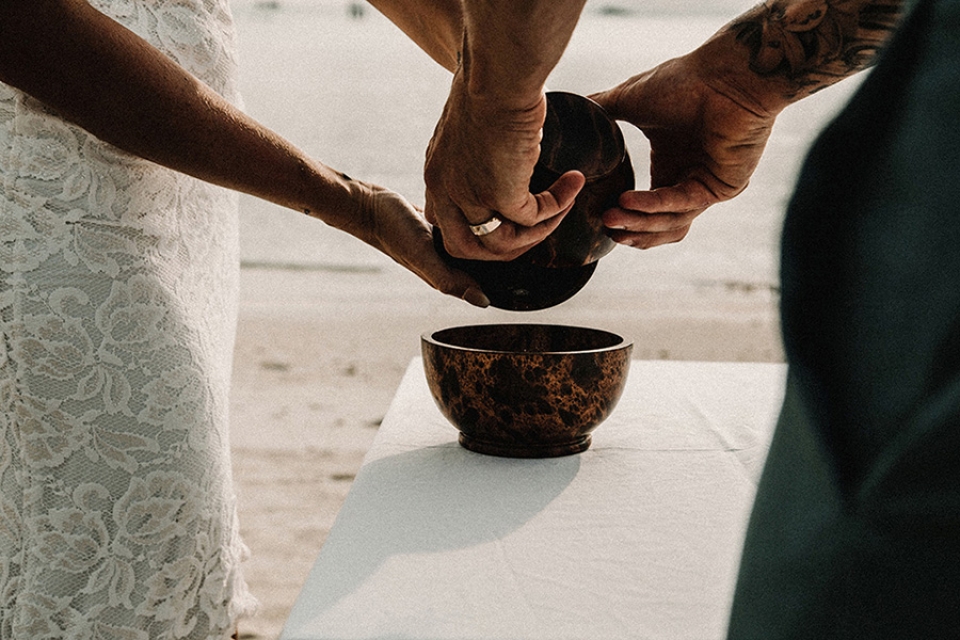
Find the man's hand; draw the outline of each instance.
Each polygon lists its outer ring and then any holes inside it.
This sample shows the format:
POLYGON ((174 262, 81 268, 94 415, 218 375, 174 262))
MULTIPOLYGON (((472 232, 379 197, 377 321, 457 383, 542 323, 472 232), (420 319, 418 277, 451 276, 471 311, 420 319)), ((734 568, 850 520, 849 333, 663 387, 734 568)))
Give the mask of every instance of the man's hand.
POLYGON ((471 99, 458 77, 427 151, 425 178, 427 187, 426 210, 427 220, 441 228, 448 252, 457 257, 508 260, 518 256, 542 240, 553 231, 572 206, 576 195, 585 182, 580 172, 568 172, 546 191, 536 194, 529 193, 529 182, 539 154, 541 129, 546 110, 545 97, 526 109, 509 109, 482 99, 471 99), (481 224, 495 217, 502 223, 488 235, 476 236, 468 226, 481 224))
POLYGON ((623 193, 618 207, 606 213, 603 219, 618 242, 644 248, 681 240, 685 236, 694 218, 714 203, 730 199, 745 189, 762 153, 777 113, 787 106, 872 64, 902 16, 904 0, 771 0, 758 5, 724 27, 698 49, 630 79, 608 91, 592 96, 616 118, 631 122, 642 130, 651 143, 651 190, 623 193))
MULTIPOLYGON (((447 251, 455 257, 504 261, 517 257, 551 233, 571 206, 585 179, 577 172, 569 172, 543 193, 529 193, 529 182, 539 155, 539 145, 546 109, 544 82, 563 53, 586 0, 460 0, 461 13, 446 11, 446 21, 462 27, 450 94, 427 151, 425 171, 427 220, 441 229, 447 251), (470 228, 490 222, 489 228, 470 228)), ((434 56, 450 69, 450 55, 434 56)), ((443 49, 452 49, 449 35, 443 49)), ((378 0, 381 5, 395 0, 378 0)))
POLYGON ((696 62, 688 55, 665 63, 647 72, 636 76, 609 90, 592 96, 615 118, 632 123, 643 131, 651 146, 651 190, 628 191, 621 195, 618 207, 604 213, 604 221, 615 241, 641 249, 683 240, 695 218, 711 205, 732 198, 745 189, 760 159, 774 121, 774 115, 749 108, 726 92, 709 84, 701 75, 696 62))

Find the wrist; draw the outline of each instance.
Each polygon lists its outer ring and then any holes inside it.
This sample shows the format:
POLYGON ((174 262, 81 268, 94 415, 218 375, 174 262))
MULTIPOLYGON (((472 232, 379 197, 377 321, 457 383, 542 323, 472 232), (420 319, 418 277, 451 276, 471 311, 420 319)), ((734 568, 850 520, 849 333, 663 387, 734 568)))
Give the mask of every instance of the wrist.
POLYGON ((746 109, 762 117, 774 117, 799 97, 796 84, 784 78, 776 76, 762 76, 754 71, 749 50, 738 43, 735 33, 729 25, 687 56, 690 62, 690 68, 702 77, 703 82, 719 93, 724 95, 746 109))
POLYGON ((476 107, 491 111, 523 111, 536 108, 543 99, 545 74, 538 73, 532 64, 514 64, 507 67, 503 61, 483 50, 473 51, 475 43, 465 30, 460 51, 459 63, 454 75, 453 90, 459 91, 476 107))
POLYGON ((528 136, 535 147, 539 145, 540 133, 546 114, 546 97, 541 87, 523 92, 504 92, 485 87, 480 83, 472 82, 465 71, 458 70, 453 82, 449 99, 455 111, 459 111, 475 130, 475 135, 483 136, 493 136, 506 135, 518 139, 528 136))
POLYGON ((313 163, 308 162, 300 165, 298 178, 301 182, 298 192, 304 195, 294 208, 333 227, 350 233, 351 227, 358 224, 363 211, 364 183, 319 162, 313 163))

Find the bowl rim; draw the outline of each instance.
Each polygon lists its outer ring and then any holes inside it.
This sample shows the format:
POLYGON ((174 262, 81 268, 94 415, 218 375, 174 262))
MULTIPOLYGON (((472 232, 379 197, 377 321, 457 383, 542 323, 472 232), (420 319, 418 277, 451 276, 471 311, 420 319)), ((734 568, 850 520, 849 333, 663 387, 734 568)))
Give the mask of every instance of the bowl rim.
POLYGON ((421 333, 421 341, 436 346, 457 351, 494 354, 502 354, 514 356, 539 356, 552 355, 595 354, 626 349, 633 347, 633 341, 612 331, 590 327, 552 323, 532 322, 491 322, 452 326, 421 333), (442 341, 433 336, 444 331, 470 329, 480 327, 497 327, 495 326, 510 327, 521 326, 569 329, 573 329, 611 336, 617 339, 616 343, 605 347, 581 349, 550 351, 533 351, 527 352, 469 347, 442 341))
MULTIPOLYGON (((624 134, 620 124, 601 104, 589 96, 569 91, 557 90, 559 91, 546 91, 545 96, 548 102, 551 96, 562 97, 568 97, 580 102, 601 114, 609 121, 615 142, 621 152, 618 162, 607 172, 600 174, 585 175, 587 183, 598 182, 616 173, 624 162, 628 160, 629 154, 624 134)), ((555 170, 543 167, 547 171, 560 175, 555 170)), ((538 158, 537 166, 542 166, 538 158)))

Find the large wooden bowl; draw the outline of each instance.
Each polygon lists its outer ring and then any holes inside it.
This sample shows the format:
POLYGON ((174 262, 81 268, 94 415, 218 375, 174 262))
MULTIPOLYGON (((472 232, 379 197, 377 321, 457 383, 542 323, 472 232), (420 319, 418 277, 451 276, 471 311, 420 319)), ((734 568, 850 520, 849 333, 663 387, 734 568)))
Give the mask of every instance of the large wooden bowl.
POLYGON ((616 334, 600 330, 570 326, 531 324, 489 324, 450 328, 423 335, 421 340, 424 368, 429 388, 440 410, 460 432, 459 443, 469 450, 497 456, 536 458, 561 456, 581 452, 590 446, 592 432, 607 418, 618 402, 628 374, 632 344, 616 334))
POLYGON ((565 92, 549 92, 547 96, 547 112, 542 131, 541 153, 530 182, 531 193, 539 193, 547 189, 564 173, 570 170, 580 170, 587 181, 561 224, 542 242, 512 261, 479 261, 452 257, 446 250, 439 227, 433 229, 435 250, 451 265, 471 275, 480 285, 494 307, 517 311, 539 310, 560 304, 579 292, 595 271, 599 259, 609 253, 616 245, 608 236, 601 214, 617 204, 620 194, 635 187, 635 176, 620 128, 597 103, 585 97, 565 92))

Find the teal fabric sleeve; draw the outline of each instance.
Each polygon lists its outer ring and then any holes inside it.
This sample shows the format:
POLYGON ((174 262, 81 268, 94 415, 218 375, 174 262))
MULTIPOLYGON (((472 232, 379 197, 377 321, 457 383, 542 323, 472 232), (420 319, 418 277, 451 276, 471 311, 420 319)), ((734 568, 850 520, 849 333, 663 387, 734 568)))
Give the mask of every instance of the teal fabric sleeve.
POLYGON ((807 158, 784 222, 781 269, 783 337, 790 369, 786 398, 759 488, 745 543, 729 630, 730 639, 843 638, 960 638, 960 1, 919 1, 881 59, 846 108, 821 135, 807 158))

